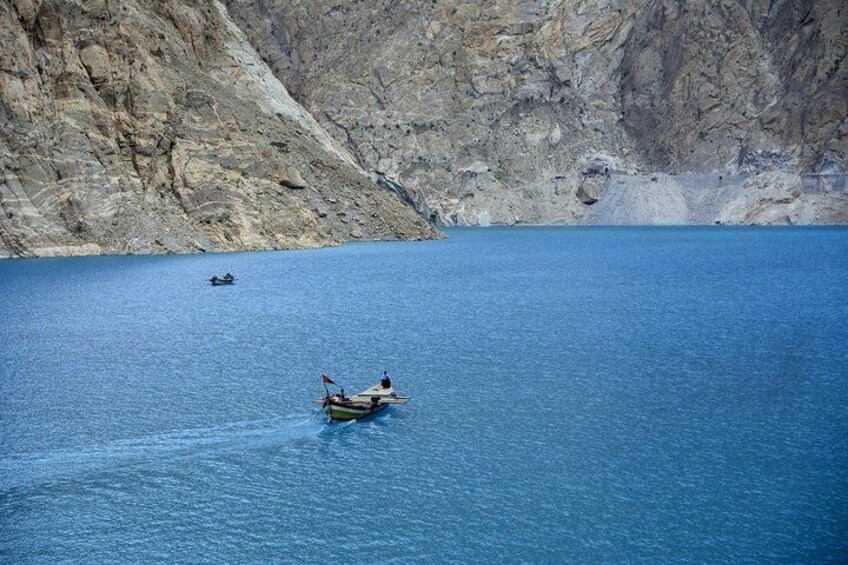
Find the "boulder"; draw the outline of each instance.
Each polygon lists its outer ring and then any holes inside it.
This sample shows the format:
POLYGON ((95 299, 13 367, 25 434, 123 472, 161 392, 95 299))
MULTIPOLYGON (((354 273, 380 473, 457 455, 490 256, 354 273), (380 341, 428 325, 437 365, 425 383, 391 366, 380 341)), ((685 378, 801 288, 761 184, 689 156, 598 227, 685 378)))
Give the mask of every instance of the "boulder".
POLYGON ((294 190, 300 190, 304 189, 308 186, 306 182, 296 169, 289 167, 282 166, 278 168, 277 176, 278 174, 278 183, 281 185, 294 190))
POLYGON ((79 56, 81 61, 93 83, 97 86, 108 81, 110 77, 110 71, 109 54, 103 46, 96 45, 90 45, 81 50, 79 56))

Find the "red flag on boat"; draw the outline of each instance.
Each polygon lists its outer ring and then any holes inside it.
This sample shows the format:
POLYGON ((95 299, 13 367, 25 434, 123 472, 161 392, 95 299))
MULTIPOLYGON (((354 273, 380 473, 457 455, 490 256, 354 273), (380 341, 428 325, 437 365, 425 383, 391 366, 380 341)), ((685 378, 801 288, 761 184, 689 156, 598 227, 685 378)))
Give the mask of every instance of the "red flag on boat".
POLYGON ((322 379, 323 383, 327 384, 331 384, 335 385, 336 383, 325 374, 322 374, 322 379))

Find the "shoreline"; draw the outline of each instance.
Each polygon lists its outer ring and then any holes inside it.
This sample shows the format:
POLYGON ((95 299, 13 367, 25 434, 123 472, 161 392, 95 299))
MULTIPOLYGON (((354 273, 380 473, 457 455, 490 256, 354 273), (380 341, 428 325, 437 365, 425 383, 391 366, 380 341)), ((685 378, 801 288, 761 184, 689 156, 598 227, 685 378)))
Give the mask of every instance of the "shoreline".
POLYGON ((515 223, 507 224, 445 226, 438 228, 438 237, 403 239, 373 239, 351 240, 316 246, 283 248, 254 248, 219 250, 183 251, 113 253, 109 252, 101 253, 54 254, 25 256, 0 256, 0 262, 48 259, 64 259, 106 257, 165 257, 222 255, 244 253, 298 252, 340 248, 350 245, 388 243, 400 244, 442 241, 450 238, 450 232, 457 231, 516 230, 529 229, 599 229, 646 230, 674 230, 687 228, 691 229, 718 230, 726 229, 733 230, 813 230, 848 229, 848 224, 826 223, 804 224, 655 224, 589 224, 585 223, 551 224, 515 223))

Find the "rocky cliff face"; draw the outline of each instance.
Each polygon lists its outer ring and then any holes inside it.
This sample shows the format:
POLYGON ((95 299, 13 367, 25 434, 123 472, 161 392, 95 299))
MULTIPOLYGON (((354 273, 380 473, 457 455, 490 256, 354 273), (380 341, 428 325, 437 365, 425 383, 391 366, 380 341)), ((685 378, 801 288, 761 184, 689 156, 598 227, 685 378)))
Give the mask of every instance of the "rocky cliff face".
MULTIPOLYGON (((440 0, 429 2, 282 0, 228 0, 231 14, 293 94, 349 150, 360 165, 407 196, 421 212, 445 224, 598 221, 597 196, 616 194, 597 186, 597 174, 604 171, 755 173, 843 172, 848 162, 848 64, 848 7, 840 0, 575 0, 494 1, 440 0)), ((824 194, 821 200, 838 207, 845 204, 841 193, 824 194)), ((657 210, 663 207, 664 190, 653 190, 657 210)), ((714 205, 711 220, 719 220, 720 205, 714 205)))
POLYGON ((844 172, 848 161, 848 69, 843 63, 848 52, 848 5, 840 1, 814 0, 760 0, 709 2, 679 2, 669 0, 646 3, 625 43, 621 85, 624 122, 649 165, 668 171, 719 170, 761 171, 778 170, 844 172))
POLYGON ((0 0, 0 256, 282 248, 323 245, 361 238, 418 238, 436 235, 426 218, 445 224, 725 222, 828 222, 848 219, 844 174, 848 160, 848 7, 839 0, 532 0, 436 0, 430 3, 334 0, 228 0, 229 10, 211 0, 0 0), (800 178, 802 172, 826 173, 827 178, 800 178))
POLYGON ((431 238, 436 232, 395 194, 377 185, 359 168, 350 154, 289 96, 218 2, 201 0, 0 0, 0 256, 11 256, 281 248, 326 245, 359 238, 431 238))

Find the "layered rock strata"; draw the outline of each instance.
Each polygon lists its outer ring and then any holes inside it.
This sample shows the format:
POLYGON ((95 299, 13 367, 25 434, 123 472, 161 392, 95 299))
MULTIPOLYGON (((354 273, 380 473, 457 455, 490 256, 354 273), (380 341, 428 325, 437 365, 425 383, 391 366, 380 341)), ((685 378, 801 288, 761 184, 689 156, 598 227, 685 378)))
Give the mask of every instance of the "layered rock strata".
POLYGON ((404 239, 433 237, 437 232, 396 195, 373 182, 349 155, 286 91, 231 20, 222 4, 203 0, 0 0, 0 173, 0 256, 63 255, 103 253, 135 253, 309 247, 360 239, 404 239))

